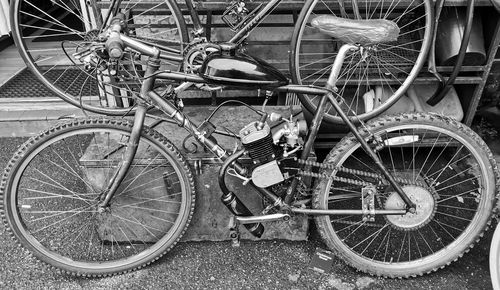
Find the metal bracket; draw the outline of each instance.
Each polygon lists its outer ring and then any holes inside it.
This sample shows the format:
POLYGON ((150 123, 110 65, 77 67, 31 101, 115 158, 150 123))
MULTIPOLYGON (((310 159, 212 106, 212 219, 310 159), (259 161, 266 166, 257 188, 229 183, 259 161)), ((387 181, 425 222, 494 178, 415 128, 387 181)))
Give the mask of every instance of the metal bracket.
POLYGON ((240 241, 239 222, 235 216, 231 216, 229 222, 228 226, 230 233, 230 237, 232 241, 232 247, 239 247, 240 245, 240 241))
POLYGON ((363 221, 371 221, 371 222, 375 221, 375 197, 376 191, 377 193, 376 187, 372 186, 362 187, 362 201, 363 221))
POLYGON ((203 164, 202 163, 202 159, 197 159, 193 161, 194 170, 196 175, 201 175, 203 172, 203 167, 202 169, 203 164))

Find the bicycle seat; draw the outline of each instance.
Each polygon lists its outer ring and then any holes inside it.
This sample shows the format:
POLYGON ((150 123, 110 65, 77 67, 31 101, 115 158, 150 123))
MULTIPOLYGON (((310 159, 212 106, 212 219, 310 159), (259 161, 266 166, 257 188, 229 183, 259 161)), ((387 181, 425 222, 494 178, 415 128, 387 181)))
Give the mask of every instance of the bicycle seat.
POLYGON ((325 15, 323 16, 318 16, 311 21, 312 26, 316 27, 322 32, 347 43, 365 45, 398 41, 397 40, 400 30, 397 24, 392 21, 384 19, 379 19, 359 20, 342 18, 330 15, 325 15))

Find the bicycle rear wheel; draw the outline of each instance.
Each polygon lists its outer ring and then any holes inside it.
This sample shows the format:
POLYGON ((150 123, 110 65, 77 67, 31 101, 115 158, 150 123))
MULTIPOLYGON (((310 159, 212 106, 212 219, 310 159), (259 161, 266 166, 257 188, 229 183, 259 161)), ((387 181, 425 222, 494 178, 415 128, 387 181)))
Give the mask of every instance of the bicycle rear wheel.
MULTIPOLYGON (((11 25, 15 42, 23 59, 32 72, 49 90, 42 93, 59 97, 71 104, 93 112, 111 115, 122 115, 128 113, 133 105, 133 96, 139 92, 140 84, 139 78, 145 66, 145 58, 133 52, 127 52, 119 62, 116 76, 112 76, 107 68, 101 68, 97 65, 92 68, 85 68, 82 62, 76 59, 74 54, 95 46, 99 49, 98 35, 104 29, 102 23, 109 10, 111 1, 66 1, 58 0, 48 1, 16 0, 11 2, 11 25), (85 3, 95 3, 94 7, 85 3)), ((187 28, 179 8, 174 0, 154 1, 140 0, 138 1, 121 1, 117 10, 125 15, 130 36, 148 43, 182 53, 184 45, 188 40, 187 28)), ((182 64, 163 61, 161 69, 179 70, 182 64)), ((94 62, 98 63, 106 57, 105 53, 98 53, 94 62)))
MULTIPOLYGON (((334 1, 312 0, 306 3, 300 15, 292 37, 290 60, 290 68, 293 81, 298 84, 324 86, 332 68, 336 55, 344 42, 322 33, 311 25, 311 21, 318 16, 330 15, 345 19, 386 19, 395 22, 400 29, 398 40, 395 42, 366 45, 356 52, 349 52, 346 56, 337 82, 339 101, 345 113, 351 116, 356 116, 363 121, 374 117, 386 110, 402 96, 415 79, 426 59, 427 52, 430 46, 433 23, 431 0, 390 1, 374 0, 334 1), (355 15, 359 12, 359 18, 355 15)), ((314 112, 319 102, 319 96, 297 95, 303 105, 309 112, 314 112)), ((343 124, 341 119, 332 108, 328 106, 325 122, 343 124)))
POLYGON ((105 210, 99 209, 98 205, 122 161, 132 126, 125 120, 101 119, 94 118, 74 121, 59 125, 32 138, 22 145, 8 164, 0 185, 2 197, 2 216, 12 235, 39 260, 72 274, 88 276, 106 276, 138 269, 156 260, 172 248, 185 232, 194 210, 195 194, 193 178, 188 163, 172 144, 161 135, 153 130, 145 128, 141 135, 137 153, 125 178, 105 210))
MULTIPOLYGON (((447 265, 460 257, 471 248, 491 222, 498 186, 496 162, 485 143, 469 128, 453 120, 435 115, 415 113, 380 118, 367 123, 367 129, 360 133, 368 139, 373 133, 374 147, 379 158, 416 206, 416 214, 394 215, 373 214, 373 221, 365 215, 355 215, 319 216, 316 220, 320 232, 327 245, 351 266, 374 275, 393 277, 407 277, 420 275, 434 271, 447 265)), ((333 149, 325 161, 331 169, 322 172, 323 176, 315 192, 315 208, 326 209, 361 210, 363 204, 367 214, 373 206, 375 211, 391 209, 405 209, 405 203, 388 183, 373 161, 364 151, 357 140, 349 134, 333 149), (373 205, 366 196, 370 189, 373 193, 373 205)))

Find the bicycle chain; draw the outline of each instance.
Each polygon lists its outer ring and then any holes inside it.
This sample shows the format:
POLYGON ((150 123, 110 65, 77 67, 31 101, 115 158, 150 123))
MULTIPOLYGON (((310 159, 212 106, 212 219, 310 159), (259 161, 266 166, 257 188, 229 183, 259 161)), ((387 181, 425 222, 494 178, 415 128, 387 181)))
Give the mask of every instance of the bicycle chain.
MULTIPOLYGON (((360 176, 374 178, 383 181, 382 184, 389 184, 385 177, 381 174, 373 173, 355 169, 346 168, 341 166, 337 166, 330 164, 321 163, 313 161, 296 159, 296 161, 300 164, 308 166, 315 167, 322 169, 328 169, 355 175, 360 176)), ((310 171, 299 170, 298 173, 304 176, 319 178, 332 179, 332 180, 355 185, 364 186, 369 186, 373 185, 373 183, 357 180, 350 178, 341 177, 335 176, 330 176, 326 173, 317 173, 310 171)), ((404 185, 414 185, 423 187, 428 189, 428 185, 426 183, 418 181, 412 181, 412 180, 394 176, 394 180, 404 185)))
MULTIPOLYGON (((313 161, 303 160, 297 159, 298 164, 324 169, 337 170, 337 171, 360 176, 375 178, 381 180, 383 184, 387 185, 388 183, 384 176, 380 174, 354 169, 351 169, 340 166, 336 166, 331 164, 326 164, 313 161)), ((373 183, 350 178, 328 175, 326 172, 322 173, 316 173, 311 171, 299 170, 298 172, 300 175, 318 178, 323 178, 359 186, 373 186, 373 183)), ((430 187, 425 182, 417 181, 418 180, 412 181, 412 180, 394 176, 395 181, 405 185, 413 185, 428 188, 430 187)), ((361 222, 359 221, 335 220, 334 223, 353 225, 357 225, 361 222)), ((384 224, 369 222, 363 222, 364 226, 377 227, 383 227, 384 224)), ((377 201, 382 204, 379 195, 377 201)))

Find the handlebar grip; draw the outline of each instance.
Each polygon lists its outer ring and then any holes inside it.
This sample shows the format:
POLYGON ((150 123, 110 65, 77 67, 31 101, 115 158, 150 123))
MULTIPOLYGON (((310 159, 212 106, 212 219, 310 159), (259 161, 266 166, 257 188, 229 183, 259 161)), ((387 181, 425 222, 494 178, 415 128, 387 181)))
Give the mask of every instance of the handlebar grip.
POLYGON ((106 46, 108 53, 111 58, 115 58, 118 59, 122 57, 124 49, 124 45, 123 42, 120 37, 120 33, 118 32, 113 31, 110 35, 106 42, 106 46))

